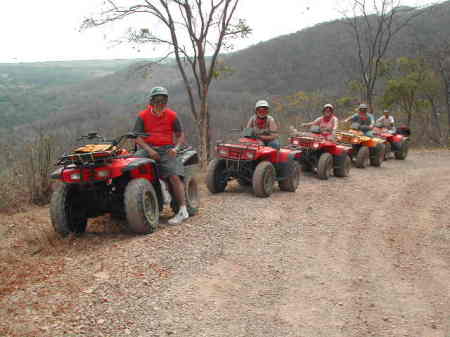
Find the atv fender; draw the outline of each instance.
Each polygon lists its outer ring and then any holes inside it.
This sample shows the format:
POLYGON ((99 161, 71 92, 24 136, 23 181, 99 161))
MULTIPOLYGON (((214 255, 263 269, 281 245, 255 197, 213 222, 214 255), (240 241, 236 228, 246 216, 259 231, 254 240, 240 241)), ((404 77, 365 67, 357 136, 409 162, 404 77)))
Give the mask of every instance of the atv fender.
POLYGON ((392 138, 392 142, 401 142, 406 138, 402 135, 396 134, 397 135, 393 135, 392 138))
POLYGON ((180 159, 183 165, 186 166, 197 164, 199 164, 199 160, 197 152, 193 150, 189 150, 180 155, 180 159))
POLYGON ((339 156, 350 151, 351 148, 347 146, 341 145, 337 145, 331 147, 331 146, 327 148, 327 152, 328 152, 334 156, 339 156))
POLYGON ((62 178, 62 174, 63 168, 61 168, 63 167, 59 168, 54 171, 50 174, 50 177, 53 179, 60 179, 62 178))
POLYGON ((132 171, 144 165, 151 164, 156 165, 156 161, 152 159, 148 158, 138 158, 130 162, 125 166, 122 168, 122 172, 125 173, 132 171))
POLYGON ((276 163, 286 163, 290 160, 293 160, 297 155, 298 157, 298 159, 301 155, 301 151, 298 150, 294 151, 287 149, 281 148, 276 155, 276 163))

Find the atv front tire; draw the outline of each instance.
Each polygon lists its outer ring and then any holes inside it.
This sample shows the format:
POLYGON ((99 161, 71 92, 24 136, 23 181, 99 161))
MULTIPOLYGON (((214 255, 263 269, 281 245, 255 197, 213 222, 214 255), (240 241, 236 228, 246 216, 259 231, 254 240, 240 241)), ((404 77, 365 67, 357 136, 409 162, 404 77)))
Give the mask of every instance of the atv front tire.
POLYGON ((126 215, 129 227, 132 231, 138 234, 147 234, 153 232, 156 228, 159 222, 159 204, 156 192, 152 184, 148 180, 141 178, 134 179, 129 182, 125 190, 125 199, 124 197, 126 215))
POLYGON ((86 208, 82 194, 81 194, 77 185, 67 184, 63 184, 52 195, 50 206, 50 211, 51 221, 55 232, 64 237, 71 233, 80 234, 85 232, 87 223, 86 208))
POLYGON ((395 158, 399 160, 403 160, 407 157, 409 149, 409 145, 407 141, 402 141, 400 148, 400 150, 395 152, 395 158))
POLYGON ((349 175, 352 164, 351 159, 347 153, 334 157, 334 175, 337 177, 348 177, 349 175))
POLYGON ((361 146, 358 151, 356 157, 355 162, 355 166, 358 168, 364 168, 368 165, 370 158, 370 151, 368 147, 366 146, 361 146))
POLYGON ((283 191, 294 192, 296 191, 299 184, 300 176, 300 171, 301 169, 299 164, 295 161, 290 161, 288 164, 288 175, 289 175, 286 179, 279 181, 279 188, 283 191))
POLYGON ((270 162, 266 161, 262 161, 257 165, 253 174, 252 181, 253 188, 254 192, 257 197, 268 197, 272 194, 275 178, 275 171, 274 167, 270 162))
POLYGON ((333 157, 330 153, 326 152, 325 152, 320 155, 318 164, 317 169, 317 174, 319 179, 326 180, 333 174, 333 157))
POLYGON ((370 153, 370 162, 371 166, 378 167, 380 167, 384 159, 385 155, 385 145, 382 143, 380 143, 375 146, 376 147, 371 148, 370 153))
POLYGON ((206 183, 208 190, 212 193, 219 193, 224 191, 227 185, 227 180, 223 173, 225 169, 225 160, 221 159, 213 159, 209 164, 207 170, 206 183))

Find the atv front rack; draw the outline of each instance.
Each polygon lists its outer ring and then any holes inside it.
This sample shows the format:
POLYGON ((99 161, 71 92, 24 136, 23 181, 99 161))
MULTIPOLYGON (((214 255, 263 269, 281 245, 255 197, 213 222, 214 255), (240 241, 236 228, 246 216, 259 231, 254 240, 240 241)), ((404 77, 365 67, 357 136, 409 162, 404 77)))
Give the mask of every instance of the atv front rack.
POLYGON ((92 164, 101 164, 110 162, 115 155, 115 151, 101 151, 97 152, 77 153, 70 153, 72 154, 62 156, 55 165, 62 165, 66 166, 71 164, 78 165, 83 165, 91 163, 92 164))

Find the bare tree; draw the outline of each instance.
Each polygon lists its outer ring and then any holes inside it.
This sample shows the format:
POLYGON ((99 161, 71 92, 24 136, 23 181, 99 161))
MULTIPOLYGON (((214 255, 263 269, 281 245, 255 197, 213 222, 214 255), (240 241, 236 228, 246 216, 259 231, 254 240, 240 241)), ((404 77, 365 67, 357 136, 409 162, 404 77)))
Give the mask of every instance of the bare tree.
POLYGON ((155 32, 147 28, 143 28, 129 31, 128 41, 136 43, 149 43, 168 47, 168 56, 173 54, 182 77, 189 101, 190 109, 197 126, 200 136, 201 164, 206 164, 209 156, 210 130, 210 116, 208 106, 208 100, 209 88, 212 81, 218 75, 216 67, 219 54, 222 48, 232 48, 232 38, 245 38, 251 31, 245 20, 234 18, 239 0, 143 0, 123 1, 126 5, 119 4, 120 0, 106 0, 105 4, 106 8, 97 18, 88 18, 82 23, 82 28, 98 26, 117 21, 132 16, 137 17, 146 16, 159 24, 161 31, 155 32))
POLYGON ((375 87, 382 68, 382 61, 386 54, 395 36, 415 18, 423 13, 423 11, 406 8, 401 6, 401 0, 352 0, 352 15, 351 17, 344 13, 344 21, 349 27, 356 44, 356 48, 358 71, 363 90, 361 100, 367 101, 372 110, 372 105, 375 87))

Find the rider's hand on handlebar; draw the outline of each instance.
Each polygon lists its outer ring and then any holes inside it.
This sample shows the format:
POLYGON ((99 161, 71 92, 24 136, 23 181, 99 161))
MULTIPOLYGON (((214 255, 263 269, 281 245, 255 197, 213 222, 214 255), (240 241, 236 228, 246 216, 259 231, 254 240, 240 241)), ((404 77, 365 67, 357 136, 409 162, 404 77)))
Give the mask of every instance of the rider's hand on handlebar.
POLYGON ((148 154, 149 154, 150 158, 158 161, 160 160, 160 156, 158 152, 150 148, 150 149, 147 150, 148 154))

